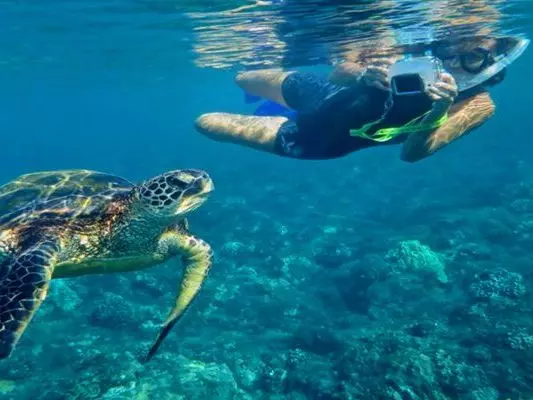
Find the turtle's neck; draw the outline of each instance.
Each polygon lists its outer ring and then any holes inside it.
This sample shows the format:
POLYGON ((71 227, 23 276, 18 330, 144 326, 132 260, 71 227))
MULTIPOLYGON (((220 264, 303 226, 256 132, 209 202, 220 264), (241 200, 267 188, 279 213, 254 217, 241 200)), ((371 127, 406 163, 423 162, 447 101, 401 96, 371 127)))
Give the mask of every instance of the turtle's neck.
POLYGON ((173 217, 166 217, 149 213, 138 204, 133 201, 127 211, 122 215, 121 220, 118 224, 122 226, 115 231, 116 239, 115 241, 119 251, 123 249, 127 252, 143 252, 155 250, 160 235, 171 225, 175 222, 177 222, 177 218, 173 217))

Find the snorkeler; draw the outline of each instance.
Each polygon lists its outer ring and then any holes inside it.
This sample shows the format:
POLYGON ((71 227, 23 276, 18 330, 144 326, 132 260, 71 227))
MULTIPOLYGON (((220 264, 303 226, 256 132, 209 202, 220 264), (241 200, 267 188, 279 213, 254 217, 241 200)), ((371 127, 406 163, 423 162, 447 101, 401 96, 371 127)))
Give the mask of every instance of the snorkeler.
POLYGON ((239 74, 236 79, 237 84, 250 94, 268 99, 296 112, 293 118, 285 116, 250 116, 222 113, 204 114, 197 119, 196 126, 199 132, 215 140, 238 144, 283 156, 301 159, 331 159, 341 157, 367 147, 391 144, 403 144, 401 158, 411 163, 428 156, 483 124, 494 114, 495 106, 488 92, 489 88, 503 81, 507 66, 519 57, 528 45, 528 40, 514 37, 496 38, 485 37, 462 40, 459 44, 436 42, 431 45, 431 52, 443 68, 436 80, 425 86, 423 92, 416 96, 403 95, 391 86, 390 71, 401 56, 383 58, 362 54, 357 61, 341 64, 334 70, 329 79, 308 73, 277 71, 252 71, 239 74))

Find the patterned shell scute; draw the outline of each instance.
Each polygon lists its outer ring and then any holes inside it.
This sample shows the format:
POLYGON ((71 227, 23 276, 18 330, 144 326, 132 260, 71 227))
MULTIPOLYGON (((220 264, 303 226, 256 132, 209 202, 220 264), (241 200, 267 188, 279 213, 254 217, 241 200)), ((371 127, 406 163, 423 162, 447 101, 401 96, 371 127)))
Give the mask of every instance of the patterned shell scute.
POLYGON ((18 219, 16 214, 27 213, 33 211, 39 213, 39 210, 50 209, 67 211, 65 216, 85 208, 86 212, 89 204, 97 207, 105 201, 130 190, 134 185, 128 181, 119 177, 90 170, 65 170, 61 171, 54 171, 40 172, 23 175, 0 187, 0 220, 6 220, 9 214, 9 219, 18 219))

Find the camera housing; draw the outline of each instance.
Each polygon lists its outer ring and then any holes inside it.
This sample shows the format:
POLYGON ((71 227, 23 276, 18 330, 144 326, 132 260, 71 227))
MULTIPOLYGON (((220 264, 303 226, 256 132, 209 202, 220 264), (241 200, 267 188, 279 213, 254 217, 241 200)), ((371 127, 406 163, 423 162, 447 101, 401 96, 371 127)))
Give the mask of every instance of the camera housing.
POLYGON ((424 94, 429 86, 439 81, 439 76, 443 68, 441 61, 437 58, 432 56, 422 56, 420 57, 408 57, 398 61, 392 65, 389 71, 389 79, 392 91, 394 95, 398 96, 419 95, 424 94))

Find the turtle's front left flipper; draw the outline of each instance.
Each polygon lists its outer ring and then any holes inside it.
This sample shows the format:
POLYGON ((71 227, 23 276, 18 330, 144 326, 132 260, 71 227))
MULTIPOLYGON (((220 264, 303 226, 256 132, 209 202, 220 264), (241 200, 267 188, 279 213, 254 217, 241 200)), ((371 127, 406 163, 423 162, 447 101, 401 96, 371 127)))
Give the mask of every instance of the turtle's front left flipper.
POLYGON ((35 245, 17 254, 4 257, 0 264, 0 359, 9 357, 21 336, 43 300, 45 299, 56 261, 59 248, 57 241, 53 239, 41 239, 35 245))
POLYGON ((162 342, 166 337, 171 329, 178 321, 189 307, 199 291, 205 279, 212 264, 213 255, 210 246, 203 241, 185 232, 181 231, 165 233, 161 239, 161 245, 172 247, 177 246, 184 255, 183 260, 185 267, 174 306, 162 327, 155 341, 150 349, 145 361, 149 361, 157 351, 162 342))

